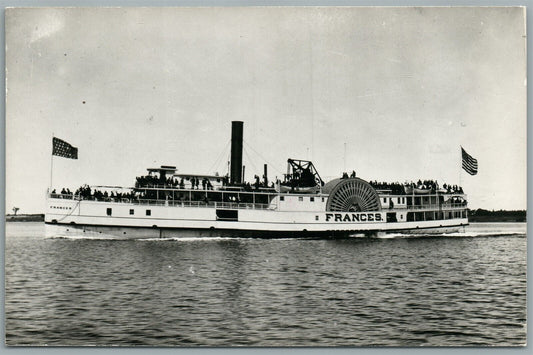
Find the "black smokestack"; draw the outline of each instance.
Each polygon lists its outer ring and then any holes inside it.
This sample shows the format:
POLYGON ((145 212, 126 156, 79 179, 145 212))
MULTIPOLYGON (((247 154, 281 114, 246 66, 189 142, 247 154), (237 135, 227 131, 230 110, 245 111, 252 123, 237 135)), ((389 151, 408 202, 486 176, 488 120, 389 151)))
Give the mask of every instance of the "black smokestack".
POLYGON ((243 121, 232 121, 231 153, 231 169, 230 180, 232 184, 240 184, 242 181, 242 164, 243 142, 243 121))
POLYGON ((265 187, 268 187, 268 185, 267 164, 264 164, 264 176, 263 174, 264 183, 265 187))

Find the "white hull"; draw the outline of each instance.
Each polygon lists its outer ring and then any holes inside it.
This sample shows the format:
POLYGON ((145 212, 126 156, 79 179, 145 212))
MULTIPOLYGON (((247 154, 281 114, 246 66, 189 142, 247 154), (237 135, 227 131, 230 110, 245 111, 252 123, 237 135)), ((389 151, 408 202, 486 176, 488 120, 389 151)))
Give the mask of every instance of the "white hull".
POLYGON ((123 239, 179 239, 202 238, 233 238, 238 237, 261 238, 292 238, 321 237, 330 238, 348 236, 361 236, 378 237, 386 235, 389 233, 398 233, 408 235, 435 235, 458 232, 462 230, 465 226, 435 227, 420 229, 385 231, 336 231, 300 233, 286 232, 271 232, 249 231, 233 229, 229 230, 205 229, 183 229, 179 228, 171 229, 161 228, 115 227, 84 225, 86 226, 76 225, 46 224, 46 237, 51 238, 123 239))
MULTIPOLYGON (((386 232, 438 231, 453 231, 468 224, 468 218, 459 218, 439 220, 386 222, 387 213, 393 211, 349 213, 343 212, 307 211, 280 211, 268 209, 237 209, 237 220, 222 220, 217 217, 217 209, 213 207, 188 207, 91 201, 80 201, 65 199, 48 199, 48 212, 45 217, 48 236, 90 236, 100 237, 109 236, 128 239, 137 238, 173 238, 197 236, 253 236, 291 237, 313 235, 333 236, 346 234, 386 232), (146 216, 148 209, 151 216, 146 216)), ((405 214, 407 210, 394 210, 398 214, 405 214)))

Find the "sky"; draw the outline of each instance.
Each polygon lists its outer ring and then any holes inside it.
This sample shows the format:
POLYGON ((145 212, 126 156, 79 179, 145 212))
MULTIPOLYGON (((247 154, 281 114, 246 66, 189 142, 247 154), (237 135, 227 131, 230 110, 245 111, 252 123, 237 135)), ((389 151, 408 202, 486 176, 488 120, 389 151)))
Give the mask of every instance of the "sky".
POLYGON ((526 150, 527 106, 525 9, 504 7, 434 8, 415 7, 393 8, 306 7, 290 8, 33 8, 6 9, 6 213, 16 206, 23 213, 43 213, 47 187, 76 189, 83 184, 133 186, 136 177, 146 173, 146 168, 174 164, 180 173, 226 174, 232 120, 244 121, 244 159, 247 180, 252 181, 254 174, 262 175, 263 163, 268 163, 270 180, 285 173, 287 158, 311 160, 325 181, 352 170, 365 180, 400 182, 430 179, 463 186, 471 208, 500 209, 526 209, 526 150), (53 135, 78 147, 79 160, 51 157, 53 135), (461 170, 461 146, 478 161, 479 173, 473 177, 461 170))

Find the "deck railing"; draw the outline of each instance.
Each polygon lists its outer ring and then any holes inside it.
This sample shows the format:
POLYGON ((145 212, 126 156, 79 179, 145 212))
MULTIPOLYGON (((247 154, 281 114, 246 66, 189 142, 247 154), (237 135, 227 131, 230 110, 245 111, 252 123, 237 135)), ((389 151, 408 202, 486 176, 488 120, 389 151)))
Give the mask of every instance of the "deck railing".
POLYGON ((62 199, 71 199, 79 200, 79 196, 78 195, 68 194, 64 194, 50 193, 47 195, 51 198, 62 199))
POLYGON ((109 197, 97 198, 92 197, 90 198, 85 198, 79 195, 65 194, 49 194, 50 198, 71 200, 75 200, 77 201, 82 200, 102 202, 120 203, 124 203, 138 205, 161 206, 186 207, 211 208, 242 209, 258 209, 263 210, 273 208, 269 204, 255 203, 247 203, 208 201, 192 201, 145 199, 137 199, 109 197))
POLYGON ((140 205, 169 206, 178 207, 187 207, 210 208, 240 209, 259 209, 263 210, 271 208, 269 204, 253 203, 220 202, 214 201, 190 201, 166 200, 138 199, 140 200, 134 200, 129 203, 140 205))
POLYGON ((415 205, 407 206, 406 210, 415 210, 419 211, 428 210, 449 210, 466 209, 468 204, 464 203, 444 203, 442 204, 437 204, 419 205, 415 205))

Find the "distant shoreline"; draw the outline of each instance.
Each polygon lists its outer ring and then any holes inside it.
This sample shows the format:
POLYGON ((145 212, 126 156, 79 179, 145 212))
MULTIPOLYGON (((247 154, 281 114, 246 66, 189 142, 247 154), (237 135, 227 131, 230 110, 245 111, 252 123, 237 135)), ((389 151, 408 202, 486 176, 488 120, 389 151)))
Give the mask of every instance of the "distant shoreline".
POLYGON ((44 220, 44 214, 29 214, 11 215, 7 214, 5 218, 6 222, 43 222, 44 220))
MULTIPOLYGON (((469 211, 469 221, 474 223, 479 222, 479 223, 502 222, 526 222, 527 220, 525 210, 511 211, 506 211, 502 210, 498 211, 491 211, 480 209, 469 211)), ((8 214, 5 218, 6 222, 44 222, 44 214, 28 214, 12 215, 8 214)))
POLYGON ((470 222, 527 222, 527 210, 518 210, 510 211, 504 210, 494 211, 490 211, 482 209, 478 209, 474 210, 470 210, 468 218, 470 222))

